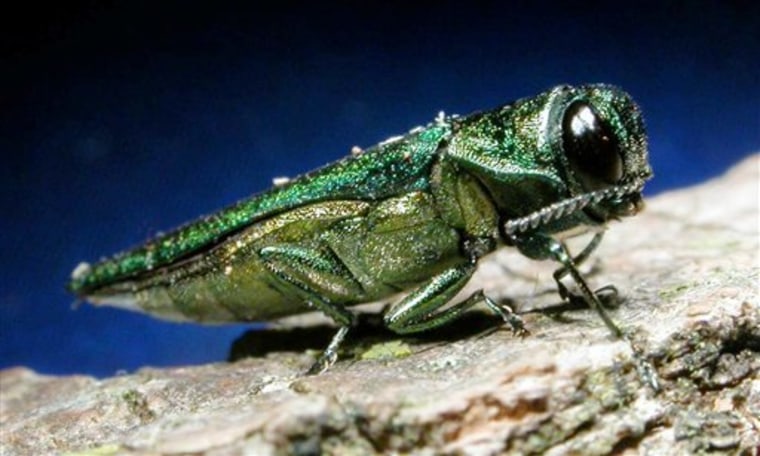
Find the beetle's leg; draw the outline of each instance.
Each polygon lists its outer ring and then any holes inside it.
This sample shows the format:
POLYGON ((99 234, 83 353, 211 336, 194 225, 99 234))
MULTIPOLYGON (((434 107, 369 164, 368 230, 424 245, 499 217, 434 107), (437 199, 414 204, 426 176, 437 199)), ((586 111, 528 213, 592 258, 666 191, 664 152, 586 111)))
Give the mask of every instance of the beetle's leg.
MULTIPOLYGON (((566 271, 563 275, 569 273, 578 286, 587 305, 597 312, 610 330, 614 336, 625 339, 631 347, 641 380, 650 385, 655 391, 659 391, 659 381, 655 367, 637 350, 629 337, 625 335, 609 316, 596 294, 591 291, 576 266, 575 261, 564 244, 546 235, 536 234, 526 235, 512 236, 510 240, 527 256, 534 259, 543 259, 552 258, 562 264, 561 271, 566 271)), ((599 241, 592 240, 591 244, 584 249, 579 256, 583 260, 595 248, 599 241)))
POLYGON ((497 304, 483 294, 482 290, 478 290, 463 301, 441 310, 468 282, 475 270, 475 264, 471 262, 451 267, 435 276, 423 285, 413 291, 399 302, 393 305, 385 315, 384 320, 386 326, 393 331, 400 334, 419 332, 438 327, 458 317, 470 307, 479 302, 484 301, 492 311, 501 317, 512 326, 514 332, 521 334, 525 332, 521 319, 509 309, 497 304))
POLYGON ((308 374, 318 374, 326 369, 336 361, 338 348, 350 329, 355 324, 356 316, 340 304, 331 300, 328 296, 338 297, 345 296, 361 297, 362 289, 336 257, 323 251, 296 245, 280 244, 260 249, 259 254, 272 276, 274 286, 290 294, 302 297, 307 304, 322 312, 339 324, 340 328, 322 354, 309 370, 308 374))
POLYGON ((550 239, 549 249, 552 256, 556 261, 560 262, 574 280, 587 304, 598 313, 607 326, 616 337, 622 337, 622 332, 616 324, 612 321, 598 297, 588 286, 583 277, 576 267, 574 260, 563 243, 551 238, 547 238, 550 239))
MULTIPOLYGON (((573 262, 576 266, 580 266, 595 250, 600 244, 604 234, 603 230, 595 233, 593 238, 591 240, 579 254, 573 257, 573 262)), ((567 288, 559 281, 568 274, 569 270, 564 265, 556 270, 553 275, 554 278, 560 288, 560 294, 565 298, 568 293, 567 288)))
MULTIPOLYGON (((544 259, 551 258, 563 265, 555 276, 555 280, 557 275, 562 276, 569 273, 581 292, 581 296, 589 307, 595 310, 600 316, 612 333, 617 337, 622 337, 622 332, 608 315, 597 295, 591 291, 582 275, 578 270, 574 260, 563 243, 549 236, 540 234, 514 236, 512 240, 522 253, 533 259, 544 259)), ((601 239, 590 242, 579 256, 581 260, 585 259, 593 250, 601 239)), ((560 294, 564 299, 568 297, 569 293, 564 285, 560 285, 560 294)), ((558 284, 562 283, 557 280, 558 284)))
MULTIPOLYGON (((561 280, 564 277, 568 274, 569 269, 563 265, 553 273, 553 278, 557 284, 559 293, 562 299, 566 299, 571 302, 575 302, 579 301, 585 304, 586 302, 585 298, 574 294, 570 292, 561 280)), ((588 259, 588 258, 600 244, 604 235, 603 230, 595 233, 593 237, 590 241, 579 254, 572 258, 574 265, 578 266, 588 259)), ((617 288, 613 285, 606 285, 594 291, 594 294, 600 297, 600 302, 607 303, 612 302, 617 295, 617 288), (601 298, 602 293, 609 293, 609 297, 601 298)))
POLYGON ((306 375, 317 375, 323 372, 336 362, 337 358, 337 351, 340 345, 341 345, 353 323, 353 322, 349 325, 341 326, 331 340, 327 347, 316 361, 312 365, 306 373, 306 375))

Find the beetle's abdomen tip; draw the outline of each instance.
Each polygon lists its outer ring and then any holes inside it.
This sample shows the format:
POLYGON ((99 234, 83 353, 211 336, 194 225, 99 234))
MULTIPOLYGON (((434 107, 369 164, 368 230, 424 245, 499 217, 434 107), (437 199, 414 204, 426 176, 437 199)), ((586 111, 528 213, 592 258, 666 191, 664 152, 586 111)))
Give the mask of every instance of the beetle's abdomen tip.
POLYGON ((90 263, 84 262, 80 262, 72 271, 70 276, 70 280, 66 287, 68 291, 82 298, 82 285, 86 276, 90 274, 92 270, 90 263))
POLYGON ((74 281, 81 280, 85 276, 91 272, 92 268, 90 264, 86 262, 80 262, 74 269, 71 274, 71 280, 74 281))

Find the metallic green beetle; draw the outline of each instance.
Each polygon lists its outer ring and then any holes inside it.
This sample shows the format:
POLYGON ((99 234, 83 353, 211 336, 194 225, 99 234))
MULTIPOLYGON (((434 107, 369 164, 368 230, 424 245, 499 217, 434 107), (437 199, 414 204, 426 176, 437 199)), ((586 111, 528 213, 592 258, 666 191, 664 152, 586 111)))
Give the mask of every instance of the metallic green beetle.
POLYGON ((314 310, 324 312, 341 326, 310 372, 320 372, 335 361, 338 346, 356 320, 348 306, 382 299, 403 291, 409 292, 384 314, 385 325, 397 333, 411 333, 441 326, 480 301, 519 330, 519 319, 479 291, 461 302, 448 304, 470 279, 480 258, 502 245, 514 246, 531 259, 554 259, 563 266, 554 274, 563 300, 572 297, 560 279, 569 273, 578 286, 583 300, 597 310, 616 335, 622 334, 605 313, 595 293, 591 291, 576 268, 599 244, 607 221, 636 213, 642 208, 641 189, 652 174, 647 157, 646 135, 640 110, 626 93, 610 85, 589 85, 577 87, 561 86, 492 110, 463 117, 440 115, 434 122, 278 186, 92 266, 83 262, 74 270, 68 289, 87 301, 141 311, 163 318, 207 322, 263 321, 314 310), (561 241, 563 234, 580 227, 597 231, 589 245, 574 259, 561 241))

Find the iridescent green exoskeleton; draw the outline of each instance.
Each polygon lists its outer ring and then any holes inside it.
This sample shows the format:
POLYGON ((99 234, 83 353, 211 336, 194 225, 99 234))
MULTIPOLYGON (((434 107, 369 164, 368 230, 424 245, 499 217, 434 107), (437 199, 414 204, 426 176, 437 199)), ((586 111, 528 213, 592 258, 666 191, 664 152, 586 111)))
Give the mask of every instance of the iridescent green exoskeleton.
POLYGON ((319 372, 335 361, 336 349, 356 320, 348 307, 408 292, 383 315, 386 326, 399 334, 423 331, 449 322, 480 301, 519 330, 519 319, 479 291, 460 302, 450 302, 472 277, 480 258, 501 246, 513 246, 532 259, 555 259, 562 267, 554 274, 563 300, 573 297, 559 279, 570 273, 586 303, 597 310, 616 335, 621 335, 575 267, 597 247, 607 221, 637 213, 642 205, 640 190, 652 174, 647 158, 646 136, 640 110, 626 93, 609 85, 590 85, 578 87, 561 86, 492 110, 463 117, 439 117, 432 123, 294 179, 92 266, 84 263, 74 270, 69 289, 90 302, 143 311, 158 317, 203 322, 264 321, 317 309, 332 318, 341 327, 311 372, 319 372), (596 230, 590 244, 574 259, 561 241, 562 235, 580 227, 596 230))

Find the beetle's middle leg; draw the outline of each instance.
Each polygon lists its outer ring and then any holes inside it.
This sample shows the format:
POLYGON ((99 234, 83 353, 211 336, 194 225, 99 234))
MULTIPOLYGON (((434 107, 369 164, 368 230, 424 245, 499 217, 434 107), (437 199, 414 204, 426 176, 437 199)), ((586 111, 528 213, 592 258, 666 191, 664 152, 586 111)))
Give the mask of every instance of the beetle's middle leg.
POLYGON ((419 332, 438 327, 458 317, 465 311, 477 303, 482 301, 495 313, 500 316, 512 327, 514 332, 524 334, 525 330, 521 319, 508 308, 497 304, 489 298, 480 290, 476 291, 466 299, 447 308, 441 310, 466 284, 472 276, 475 270, 475 262, 467 262, 452 267, 436 275, 420 287, 414 290, 402 300, 392 306, 385 315, 384 320, 386 326, 393 331, 400 334, 419 332))
POLYGON ((337 258, 328 251, 291 244, 280 244, 262 248, 258 253, 264 264, 271 274, 273 285, 288 294, 299 296, 310 306, 332 318, 340 327, 323 353, 307 372, 309 375, 321 373, 336 361, 338 348, 355 322, 356 316, 334 299, 347 296, 355 299, 362 296, 363 290, 337 258))

